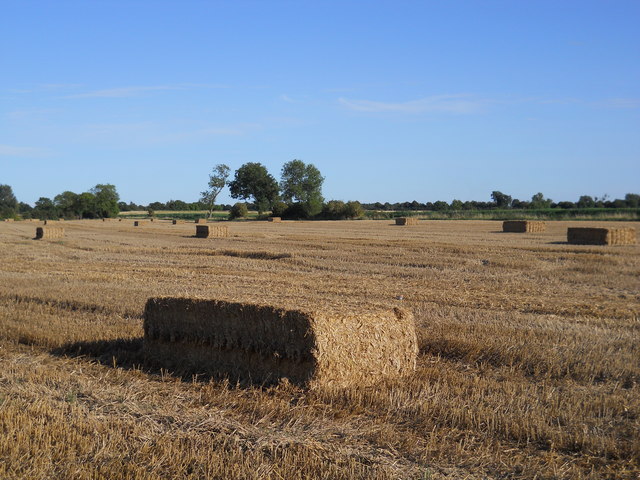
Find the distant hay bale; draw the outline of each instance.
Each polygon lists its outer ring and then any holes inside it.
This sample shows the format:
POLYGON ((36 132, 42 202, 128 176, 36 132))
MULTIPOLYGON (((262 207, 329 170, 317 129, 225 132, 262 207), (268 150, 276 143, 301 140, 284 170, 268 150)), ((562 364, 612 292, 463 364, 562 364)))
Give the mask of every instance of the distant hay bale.
POLYGON ((320 310, 300 308, 290 309, 261 305, 181 298, 150 298, 145 307, 143 348, 146 362, 150 365, 182 373, 199 373, 252 383, 274 383, 286 377, 292 383, 308 386, 333 385, 343 387, 355 384, 371 384, 385 376, 397 376, 410 373, 415 369, 418 348, 413 316, 408 312, 398 309, 375 309, 356 311, 329 309, 320 310))
POLYGON ((228 237, 229 234, 227 225, 196 225, 196 237, 200 238, 221 237, 228 237))
POLYGON ((36 239, 47 239, 64 238, 64 227, 36 227, 36 239))
POLYGON ((134 226, 143 226, 147 224, 147 222, 145 221, 134 221, 134 226))
POLYGON ((14 222, 14 219, 12 218, 8 218, 4 219, 4 222, 14 222))
POLYGON ((503 221, 503 232, 520 233, 540 233, 546 231, 546 223, 543 221, 535 221, 515 220, 510 221, 503 221))
POLYGON ((281 217, 269 217, 268 216, 267 221, 270 222, 278 223, 282 221, 281 217))
POLYGON ((173 225, 186 223, 184 221, 184 220, 173 219, 172 222, 173 225))
POLYGON ((412 225, 417 225, 419 220, 415 217, 399 217, 395 219, 396 221, 396 225, 401 225, 405 226, 412 225))
POLYGON ((199 218, 195 220, 195 223, 198 224, 206 224, 206 222, 207 222, 205 218, 199 218))
POLYGON ((567 235, 567 241, 571 244, 596 245, 631 245, 636 244, 636 232, 635 228, 612 227, 604 228, 580 228, 568 228, 567 235))

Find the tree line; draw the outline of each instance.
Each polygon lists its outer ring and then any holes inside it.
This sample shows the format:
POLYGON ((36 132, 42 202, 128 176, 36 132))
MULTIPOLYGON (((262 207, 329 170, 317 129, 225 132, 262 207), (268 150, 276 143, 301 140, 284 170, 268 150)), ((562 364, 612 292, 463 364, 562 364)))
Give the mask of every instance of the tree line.
POLYGON ((622 199, 610 199, 606 194, 601 197, 580 196, 576 202, 566 201, 555 202, 539 192, 526 202, 499 191, 490 192, 491 201, 463 201, 455 199, 451 202, 439 201, 422 203, 415 200, 411 202, 384 203, 378 202, 361 204, 356 201, 325 200, 322 194, 323 177, 317 167, 295 159, 284 164, 280 173, 280 181, 270 174, 264 165, 252 162, 246 163, 236 170, 232 179, 230 168, 224 164, 217 164, 209 175, 207 186, 197 202, 185 202, 180 200, 158 201, 145 205, 121 202, 115 186, 110 184, 99 184, 84 193, 63 192, 53 198, 40 197, 33 206, 17 200, 10 185, 0 185, 0 218, 16 217, 46 219, 63 218, 107 218, 117 216, 120 211, 133 211, 146 210, 150 212, 163 210, 182 211, 207 211, 210 217, 216 209, 228 211, 231 219, 247 216, 249 210, 256 210, 261 214, 268 212, 272 215, 290 219, 342 219, 363 217, 365 211, 451 211, 577 209, 602 208, 609 209, 640 208, 640 194, 629 193, 622 199), (217 198, 225 187, 229 188, 230 196, 241 201, 233 205, 216 205, 217 198))
POLYGON ((88 218, 108 218, 117 216, 120 210, 118 205, 119 196, 114 185, 108 184, 98 184, 87 192, 77 193, 66 191, 56 195, 53 199, 46 197, 40 197, 33 206, 23 202, 19 202, 13 193, 11 186, 7 185, 0 185, 0 218, 10 218, 18 216, 25 219, 34 218, 40 219, 73 218, 81 219, 88 218))

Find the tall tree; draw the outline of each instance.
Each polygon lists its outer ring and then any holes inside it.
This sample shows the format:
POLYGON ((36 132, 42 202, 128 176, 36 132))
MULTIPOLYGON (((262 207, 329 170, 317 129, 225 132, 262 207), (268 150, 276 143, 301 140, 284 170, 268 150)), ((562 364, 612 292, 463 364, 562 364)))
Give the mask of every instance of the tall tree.
POLYGON ((14 216, 18 207, 18 202, 14 194, 13 195, 12 187, 8 185, 0 185, 0 218, 6 218, 14 216))
POLYGON ((232 198, 237 198, 246 200, 252 198, 260 213, 270 210, 272 206, 279 198, 279 191, 278 184, 274 177, 268 173, 267 169, 262 164, 250 162, 241 166, 235 173, 234 181, 229 182, 229 187, 232 198))
POLYGON ((307 217, 311 217, 321 212, 324 200, 322 196, 322 186, 324 179, 318 169, 312 164, 305 164, 302 160, 295 159, 284 164, 282 169, 280 186, 284 201, 290 203, 295 202, 300 203, 307 217))
POLYGON ((60 194, 59 194, 54 197, 54 202, 58 210, 62 216, 67 217, 81 217, 81 212, 78 212, 77 206, 78 200, 78 195, 75 193, 70 191, 66 191, 60 194))
POLYGON ((227 184, 227 180, 230 173, 230 168, 224 164, 219 164, 214 167, 212 172, 209 176, 208 187, 205 191, 201 192, 201 202, 207 205, 208 209, 207 217, 210 218, 214 208, 217 197, 222 190, 227 184))
POLYGON ((118 202, 119 200, 119 196, 114 185, 110 184, 99 184, 89 191, 95 196, 95 204, 94 204, 96 216, 100 218, 108 218, 117 216, 119 212, 118 202))

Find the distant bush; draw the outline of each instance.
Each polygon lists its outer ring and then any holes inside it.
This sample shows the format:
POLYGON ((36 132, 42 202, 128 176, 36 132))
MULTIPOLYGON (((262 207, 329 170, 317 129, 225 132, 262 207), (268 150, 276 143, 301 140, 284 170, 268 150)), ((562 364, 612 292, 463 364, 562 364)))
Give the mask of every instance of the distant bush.
POLYGON ((232 220, 239 218, 246 218, 248 215, 248 209, 246 203, 238 202, 232 206, 229 212, 229 219, 232 220))

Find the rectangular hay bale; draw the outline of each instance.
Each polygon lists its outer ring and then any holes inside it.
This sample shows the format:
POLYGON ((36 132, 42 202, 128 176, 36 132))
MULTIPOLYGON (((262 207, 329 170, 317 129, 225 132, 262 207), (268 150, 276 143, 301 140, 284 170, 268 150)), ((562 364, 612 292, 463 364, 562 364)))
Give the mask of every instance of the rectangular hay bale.
POLYGON ((221 237, 228 237, 228 227, 225 225, 196 225, 196 237, 200 238, 221 237))
POLYGON ((145 221, 134 221, 134 226, 138 227, 139 226, 143 226, 147 224, 147 222, 145 221))
POLYGON ((200 373, 248 383, 274 383, 286 377, 292 383, 306 386, 327 385, 371 384, 385 376, 405 375, 415 369, 418 350, 417 340, 413 317, 410 313, 399 309, 373 309, 361 311, 297 308, 290 309, 263 305, 183 298, 152 298, 147 301, 144 316, 144 333, 143 350, 147 364, 181 373, 200 373))
POLYGON ((199 218, 195 220, 195 223, 198 224, 206 224, 207 222, 205 218, 199 218))
POLYGON ((184 220, 173 219, 172 222, 173 225, 186 223, 184 221, 184 220))
POLYGON ((631 245, 636 244, 636 228, 628 227, 587 228, 583 227, 575 227, 567 229, 567 240, 569 244, 598 245, 631 245))
POLYGON ((267 221, 270 222, 278 223, 282 221, 281 217, 269 217, 268 216, 267 221))
POLYGON ((503 232, 520 233, 540 233, 546 231, 546 223, 543 221, 536 221, 514 220, 509 221, 503 221, 503 232))
POLYGON ((417 225, 419 220, 415 217, 399 217, 395 219, 396 223, 396 225, 406 225, 404 226, 413 225, 417 225))
POLYGON ((64 227, 36 227, 36 239, 45 239, 64 238, 64 227))

